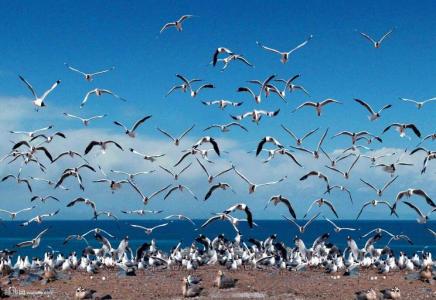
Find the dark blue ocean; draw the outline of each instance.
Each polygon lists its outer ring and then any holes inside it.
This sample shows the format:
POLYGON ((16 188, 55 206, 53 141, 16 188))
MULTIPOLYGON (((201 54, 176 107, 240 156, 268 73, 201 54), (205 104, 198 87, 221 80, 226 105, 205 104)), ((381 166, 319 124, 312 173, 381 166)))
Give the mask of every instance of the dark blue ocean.
MULTIPOLYGON (((32 238, 45 228, 50 228, 44 236, 39 247, 35 249, 27 248, 18 249, 18 255, 40 256, 46 251, 50 250, 49 245, 55 250, 65 254, 75 251, 80 254, 82 249, 86 246, 85 242, 73 240, 64 246, 63 241, 66 236, 72 234, 83 234, 89 230, 96 227, 102 228, 116 237, 110 240, 114 249, 123 237, 128 236, 130 245, 134 251, 141 244, 154 238, 157 242, 158 248, 167 251, 181 240, 184 247, 190 246, 193 240, 201 233, 213 238, 220 233, 224 233, 227 239, 233 239, 236 234, 229 223, 221 221, 210 224, 207 228, 196 230, 205 220, 194 220, 196 227, 185 221, 174 221, 167 226, 158 229, 148 236, 141 230, 130 226, 129 224, 136 224, 151 227, 165 222, 158 220, 121 220, 119 221, 45 221, 41 224, 36 224, 26 227, 19 226, 20 221, 11 221, 3 222, 0 226, 0 249, 13 249, 15 244, 32 238)), ((258 227, 251 229, 243 222, 239 225, 245 241, 251 238, 264 239, 275 232, 281 241, 293 246, 293 238, 297 235, 303 238, 307 246, 311 245, 314 239, 320 235, 327 232, 331 233, 330 241, 342 248, 346 247, 346 238, 349 234, 355 239, 359 247, 363 247, 366 239, 360 239, 360 236, 375 228, 380 227, 396 234, 402 233, 408 235, 415 244, 411 245, 404 241, 393 241, 389 246, 397 253, 401 250, 411 255, 416 251, 425 249, 436 255, 436 240, 426 228, 436 229, 436 221, 431 221, 427 224, 419 224, 415 221, 396 221, 362 220, 358 221, 350 220, 334 221, 340 226, 358 228, 358 232, 345 231, 338 233, 334 232, 331 225, 324 221, 319 220, 310 225, 306 232, 301 235, 292 224, 281 220, 257 220, 258 227)), ((86 237, 92 247, 101 247, 91 234, 86 237)), ((377 248, 383 247, 388 242, 388 237, 385 233, 382 239, 376 244, 377 248)))

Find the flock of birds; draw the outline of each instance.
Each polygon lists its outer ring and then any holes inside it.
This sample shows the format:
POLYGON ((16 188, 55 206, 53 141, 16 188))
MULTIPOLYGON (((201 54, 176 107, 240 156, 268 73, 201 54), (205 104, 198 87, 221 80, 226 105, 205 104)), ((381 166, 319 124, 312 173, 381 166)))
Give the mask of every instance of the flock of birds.
MULTIPOLYGON (((283 269, 300 270, 306 267, 323 267, 329 272, 343 271, 349 274, 360 267, 378 267, 383 274, 395 269, 420 270, 422 280, 432 280, 431 267, 433 263, 431 253, 425 252, 409 257, 401 252, 397 258, 389 247, 392 242, 402 240, 413 243, 409 237, 401 233, 391 233, 379 227, 362 237, 370 236, 362 248, 351 237, 347 238, 347 248, 343 251, 328 241, 330 234, 325 234, 316 239, 311 247, 306 247, 302 239, 296 236, 294 247, 287 246, 273 235, 262 241, 249 238, 250 247, 246 244, 238 227, 240 222, 246 222, 250 228, 255 227, 254 214, 247 203, 237 203, 220 212, 216 212, 197 229, 204 228, 213 222, 226 221, 234 228, 236 236, 232 242, 221 235, 211 240, 201 233, 190 247, 182 248, 180 243, 168 253, 158 250, 155 240, 145 243, 133 253, 126 236, 115 249, 108 240, 114 236, 97 227, 84 234, 79 233, 65 237, 65 244, 75 239, 87 243, 79 258, 75 252, 66 257, 61 254, 56 257, 48 251, 43 259, 35 258, 30 262, 28 258, 19 257, 14 265, 10 257, 17 251, 5 249, 1 252, 0 271, 44 269, 44 274, 78 268, 93 273, 101 266, 122 268, 129 274, 138 269, 161 267, 183 266, 190 270, 202 265, 222 264, 233 270, 243 266, 262 267, 271 266, 283 269), (383 248, 374 247, 384 234, 389 237, 389 242, 383 248), (91 234, 101 247, 93 248, 86 238, 91 234), (243 213, 243 219, 234 215, 239 211, 243 213)), ((202 199, 207 200, 221 190, 235 191, 229 183, 217 179, 225 174, 234 176, 247 184, 248 194, 254 193, 260 188, 275 185, 287 180, 286 176, 269 182, 255 183, 233 163, 218 173, 212 175, 207 166, 224 153, 218 140, 208 135, 200 137, 195 143, 181 151, 180 158, 174 162, 173 169, 159 164, 159 170, 171 176, 174 181, 152 192, 145 192, 135 179, 157 171, 130 172, 112 169, 110 176, 92 162, 90 153, 112 151, 129 151, 147 161, 158 164, 159 160, 165 153, 154 154, 144 153, 113 140, 91 140, 85 149, 68 149, 54 156, 49 145, 68 138, 64 132, 56 131, 51 126, 29 131, 10 131, 11 135, 18 137, 1 161, 8 164, 19 162, 18 173, 5 175, 0 181, 24 184, 32 194, 32 184, 43 181, 49 187, 67 192, 74 179, 83 192, 86 184, 82 178, 83 172, 102 173, 92 182, 107 184, 113 193, 125 185, 137 194, 143 205, 135 210, 122 210, 122 214, 139 215, 163 213, 161 210, 148 210, 144 208, 151 199, 161 196, 165 199, 187 192, 196 200, 200 198, 191 188, 178 182, 185 170, 197 166, 205 173, 210 188, 202 199), (49 163, 54 169, 59 160, 73 159, 75 164, 61 172, 58 179, 50 180, 39 177, 22 177, 22 171, 29 165, 35 165, 44 174, 49 163), (187 165, 177 167, 190 160, 187 165)), ((393 203, 382 199, 383 193, 395 183, 397 169, 413 165, 402 160, 407 155, 426 153, 420 170, 423 177, 431 161, 436 158, 436 151, 425 149, 423 144, 436 140, 436 132, 423 135, 415 123, 391 123, 379 135, 367 131, 353 132, 344 130, 331 136, 328 129, 316 128, 299 137, 285 125, 280 126, 296 144, 286 148, 285 143, 272 136, 262 137, 253 153, 257 156, 267 155, 263 162, 268 163, 279 155, 288 158, 295 168, 304 168, 299 155, 310 155, 318 162, 322 156, 330 162, 321 170, 309 170, 299 180, 320 180, 322 193, 344 192, 353 205, 352 191, 345 186, 334 184, 337 175, 348 181, 355 165, 369 163, 369 168, 380 168, 390 176, 382 189, 365 179, 360 179, 363 185, 374 191, 374 198, 361 206, 356 218, 371 207, 385 209, 387 214, 397 216, 397 206, 403 204, 413 210, 419 223, 425 224, 436 209, 436 204, 422 188, 410 188, 400 191, 393 203), (401 137, 411 138, 409 131, 421 141, 410 153, 391 153, 375 156, 368 146, 373 143, 383 143, 382 134, 395 129, 401 137), (335 157, 323 148, 328 137, 335 138, 344 136, 350 139, 350 147, 335 157), (307 146, 306 139, 321 133, 315 149, 307 146), (425 200, 426 209, 416 203, 412 197, 425 200)), ((301 76, 295 75, 286 80, 278 78, 273 74, 262 80, 249 80, 253 87, 238 87, 237 92, 249 95, 257 106, 264 98, 276 96, 280 102, 287 103, 287 93, 301 92, 311 96, 304 86, 294 83, 301 76)), ((284 205, 289 215, 282 216, 303 235, 312 222, 321 216, 321 211, 309 216, 317 206, 339 218, 334 202, 322 197, 313 201, 302 218, 310 217, 304 225, 299 221, 291 200, 282 194, 271 196, 265 205, 284 205)), ((232 129, 249 131, 242 121, 247 118, 259 126, 262 119, 279 116, 280 108, 270 111, 253 108, 240 115, 230 115, 228 124, 212 124, 205 128, 204 133, 217 129, 226 134, 232 129)), ((178 83, 171 87, 166 95, 189 93, 192 98, 199 97, 203 90, 216 88, 214 84, 176 74, 178 83)), ((233 62, 239 61, 248 66, 254 66, 244 56, 224 47, 218 47, 212 54, 211 65, 223 64, 222 72, 233 62)), ((81 195, 67 203, 66 207, 87 206, 94 220, 104 216, 117 220, 115 211, 101 211, 94 200, 81 195)), ((32 102, 37 110, 47 109, 47 99, 60 84, 59 79, 40 96, 24 77, 18 76, 34 97, 32 102)), ((304 108, 314 108, 317 117, 321 117, 327 106, 344 105, 340 101, 329 98, 322 101, 307 101, 297 106, 292 113, 304 108)), ((310 35, 305 41, 289 51, 280 51, 256 42, 259 47, 268 52, 278 54, 282 63, 287 63, 294 54, 307 46, 314 37, 310 35)), ((144 231, 147 236, 176 220, 187 221, 195 225, 193 220, 181 213, 164 217, 165 222, 150 228, 134 224, 130 227, 144 231)), ((393 105, 387 104, 376 110, 362 99, 353 99, 368 114, 369 123, 380 119, 393 105)), ((86 93, 79 106, 83 109, 92 98, 107 95, 123 102, 127 100, 108 89, 95 88, 86 93)), ((145 115, 129 127, 118 121, 112 122, 133 140, 140 129, 153 116, 145 115)), ((182 145, 183 140, 195 128, 193 124, 176 137, 160 127, 156 129, 177 147, 182 145)), ((114 67, 93 73, 86 73, 65 63, 66 68, 81 75, 89 83, 97 77, 113 71, 114 67)), ((202 102, 205 106, 216 106, 221 110, 245 104, 222 99, 202 102)), ((108 116, 104 113, 87 118, 64 112, 65 118, 78 120, 85 126, 108 116)), ((31 217, 20 225, 39 224, 61 212, 57 210, 31 217)), ((184 278, 184 296, 198 295, 202 290, 190 278, 184 278)), ((182 32, 182 24, 194 16, 185 14, 179 20, 165 24, 160 33, 173 28, 182 32)), ((49 228, 46 228, 31 240, 18 243, 15 248, 38 246, 49 228)), ((377 48, 381 47, 383 41, 393 33, 390 29, 378 42, 365 33, 359 33, 377 48)), ((32 195, 31 202, 60 201, 59 197, 49 195, 32 195)), ((346 231, 354 232, 357 228, 340 228, 332 219, 322 216, 335 232, 346 231)), ((0 210, 14 220, 18 214, 34 210, 34 205, 17 211, 0 210)), ((423 101, 401 98, 401 101, 414 103, 421 110, 425 104, 436 101, 436 97, 423 101)), ((427 227, 428 234, 436 238, 435 231, 427 227)), ((225 282, 235 282, 221 274, 225 282)))

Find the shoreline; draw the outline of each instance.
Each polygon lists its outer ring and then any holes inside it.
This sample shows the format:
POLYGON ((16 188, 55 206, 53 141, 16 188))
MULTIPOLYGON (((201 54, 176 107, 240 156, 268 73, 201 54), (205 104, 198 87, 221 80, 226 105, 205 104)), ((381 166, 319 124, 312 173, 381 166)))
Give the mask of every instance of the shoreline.
POLYGON ((216 266, 204 266, 194 271, 159 269, 154 271, 148 270, 136 270, 136 276, 126 276, 115 269, 101 268, 95 275, 80 271, 57 272, 57 279, 51 282, 37 281, 30 283, 26 282, 29 275, 23 274, 11 280, 10 284, 4 284, 8 281, 4 276, 1 281, 3 292, 7 292, 11 286, 22 295, 11 295, 11 297, 27 295, 32 298, 75 299, 75 291, 80 286, 86 289, 92 289, 97 291, 97 298, 109 295, 114 299, 182 299, 182 277, 192 274, 202 279, 201 285, 204 289, 198 298, 205 299, 354 299, 355 292, 372 288, 377 291, 396 287, 400 288, 402 299, 436 299, 436 282, 428 283, 412 278, 416 272, 394 271, 384 275, 378 274, 375 269, 360 270, 358 275, 352 276, 343 276, 343 272, 328 274, 318 268, 295 272, 269 268, 264 270, 243 270, 229 271, 222 267, 216 266), (226 275, 238 279, 235 288, 227 289, 219 289, 213 286, 213 282, 217 275, 218 270, 223 270, 226 275))

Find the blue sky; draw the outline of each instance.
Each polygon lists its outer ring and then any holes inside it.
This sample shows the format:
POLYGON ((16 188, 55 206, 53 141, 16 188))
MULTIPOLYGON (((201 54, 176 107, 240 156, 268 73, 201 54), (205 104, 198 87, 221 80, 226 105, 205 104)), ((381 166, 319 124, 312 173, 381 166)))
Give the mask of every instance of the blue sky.
MULTIPOLYGON (((8 130, 35 129, 53 123, 56 129, 70 133, 69 142, 56 141, 48 147, 57 153, 69 144, 81 151, 90 140, 103 135, 123 141, 125 149, 131 146, 141 151, 170 153, 162 163, 168 165, 180 155, 177 151, 189 147, 188 143, 178 150, 154 129, 158 126, 176 135, 195 123, 197 127, 190 136, 193 142, 202 135, 201 129, 213 123, 230 122, 229 113, 238 114, 254 109, 282 110, 276 119, 264 119, 258 127, 246 119, 242 122, 249 130, 248 135, 237 129, 225 135, 218 132, 209 132, 234 154, 224 158, 215 166, 209 166, 215 172, 232 160, 260 183, 288 174, 288 183, 266 189, 252 196, 246 194, 246 185, 232 175, 225 179, 235 184, 236 195, 220 193, 215 202, 197 204, 182 194, 169 205, 159 198, 149 206, 206 218, 210 212, 219 211, 236 202, 245 202, 258 209, 256 218, 279 218, 283 208, 272 207, 264 212, 263 205, 270 195, 280 192, 294 200, 300 214, 321 193, 308 187, 300 189, 300 182, 294 181, 308 169, 288 172, 289 161, 281 158, 266 167, 253 158, 245 160, 244 151, 253 150, 262 136, 272 135, 289 144, 291 140, 279 127, 284 124, 300 134, 315 127, 330 128, 330 134, 343 130, 368 130, 377 135, 391 122, 415 122, 424 135, 434 132, 431 120, 436 114, 436 104, 430 103, 419 112, 413 105, 400 102, 397 97, 424 99, 434 97, 436 26, 433 2, 380 1, 352 2, 346 1, 254 2, 238 1, 209 3, 204 1, 149 1, 103 3, 99 1, 43 1, 45 2, 4 3, 0 15, 0 33, 3 43, 0 62, 0 98, 6 108, 0 115, 3 140, 19 138, 7 135, 8 130), (272 74, 284 79, 301 73, 298 82, 309 90, 311 98, 297 92, 288 96, 287 106, 273 96, 256 105, 247 94, 236 94, 236 89, 251 79, 263 79, 272 74), (195 100, 180 92, 164 97, 169 88, 177 82, 176 73, 203 79, 216 85, 216 89, 203 91, 195 100), (251 68, 234 61, 224 73, 209 65, 213 52, 219 46, 224 46, 244 55, 256 68, 251 68), (23 75, 41 93, 59 78, 63 82, 47 99, 48 108, 36 114, 30 102, 30 93, 18 79, 17 74, 23 75), (292 115, 290 111, 305 100, 319 101, 330 97, 342 101, 344 105, 327 107, 322 117, 318 119, 312 110, 305 108, 292 115), (133 141, 121 136, 122 132, 110 123, 115 119, 129 125, 146 113, 154 117, 139 129, 137 139, 133 141), (256 45, 256 41, 281 50, 289 50, 306 39, 312 33, 314 37, 306 46, 295 53, 287 64, 281 64, 277 55, 264 51, 256 45), (86 92, 96 87, 109 89, 129 100, 125 104, 109 97, 93 98, 81 111, 78 107, 86 92), (352 101, 356 97, 366 100, 376 109, 387 103, 393 104, 393 108, 384 112, 381 120, 370 124, 365 110, 352 101), (88 130, 83 130, 81 124, 61 117, 63 111, 89 116, 108 112, 109 118, 93 123, 88 130), (115 70, 89 83, 64 67, 65 62, 85 71, 94 71, 114 65, 115 70), (243 106, 222 111, 201 105, 200 100, 223 99, 245 102, 243 106), (197 16, 186 21, 182 33, 170 29, 159 35, 160 28, 167 22, 178 19, 183 13, 197 16), (355 31, 362 31, 378 38, 391 28, 396 28, 379 49, 375 49, 355 31), (191 206, 197 206, 198 210, 192 211, 191 206)), ((79 195, 93 197, 102 209, 133 209, 142 207, 139 199, 127 187, 114 196, 108 191, 87 182, 88 190, 83 194, 75 190, 66 194, 56 191, 64 203, 79 195)), ((372 178, 381 185, 390 178, 385 174, 366 168, 363 162, 359 173, 348 184, 356 193, 356 203, 351 214, 341 193, 330 196, 335 204, 343 208, 339 214, 344 218, 354 218, 360 204, 374 197, 359 184, 358 177, 372 178)), ((100 156, 95 160, 109 169, 127 164, 126 168, 156 169, 158 165, 144 162, 129 154, 109 150, 105 157, 100 156)), ((404 173, 387 200, 391 201, 398 191, 412 183, 435 195, 436 189, 429 184, 436 177, 431 167, 425 177, 421 177, 417 167, 404 173)), ((30 194, 10 181, 0 185, 5 197, 12 198, 3 204, 16 209, 29 205, 30 194)), ((393 132, 388 132, 379 148, 410 148, 417 144, 417 138, 403 139, 393 132)), ((208 186, 195 163, 185 182, 202 195, 208 186)), ((167 184, 172 179, 162 174, 140 182, 147 193, 167 184)), ((347 138, 326 141, 325 148, 330 152, 350 145, 347 138)), ((59 218, 81 218, 89 210, 80 207, 63 211, 59 218)), ((313 162, 303 154, 297 154, 311 167, 321 169, 339 183, 344 182, 323 168, 323 163, 313 162)), ((63 169, 76 163, 66 160, 65 165, 51 166, 50 176, 57 177, 63 169)), ((376 209, 365 218, 386 218, 385 211, 376 209)), ((0 168, 1 176, 18 167, 3 164, 0 168)), ((55 209, 57 203, 38 206, 39 212, 55 209)), ((315 147, 319 134, 308 140, 308 148, 315 147)), ((49 193, 41 186, 37 186, 35 193, 49 193)), ((402 217, 413 217, 408 210, 402 210, 402 217)), ((35 170, 30 167, 24 175, 35 175, 35 170)), ((1 154, 6 153, 9 145, 3 145, 1 154)), ((316 179, 312 187, 320 189, 316 179)), ((350 161, 340 166, 345 170, 350 161)), ((423 157, 414 158, 420 164, 423 157)))

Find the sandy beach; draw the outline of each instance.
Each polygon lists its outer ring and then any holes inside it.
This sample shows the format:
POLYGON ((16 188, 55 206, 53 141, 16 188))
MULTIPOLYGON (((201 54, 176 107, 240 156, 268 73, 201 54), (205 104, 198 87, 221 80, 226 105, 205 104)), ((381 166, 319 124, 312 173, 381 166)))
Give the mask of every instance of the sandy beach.
POLYGON ((135 276, 125 276, 114 270, 102 269, 97 274, 91 275, 85 272, 75 271, 58 274, 59 279, 52 282, 37 281, 30 283, 26 280, 27 275, 12 279, 9 285, 6 278, 2 279, 2 290, 7 293, 15 291, 15 296, 35 298, 68 299, 74 299, 77 287, 96 290, 96 298, 109 295, 114 299, 183 299, 181 291, 182 278, 190 274, 194 274, 202 279, 201 285, 203 289, 200 299, 354 299, 356 291, 372 288, 380 290, 397 286, 401 292, 402 299, 436 299, 436 283, 425 283, 415 279, 409 279, 414 276, 401 271, 392 272, 385 276, 379 274, 374 270, 360 271, 359 276, 351 277, 342 276, 342 273, 327 274, 319 270, 311 270, 296 272, 273 270, 248 270, 226 271, 227 275, 238 279, 236 287, 224 290, 215 288, 212 284, 220 267, 203 267, 192 273, 185 270, 155 270, 137 271, 135 276))

